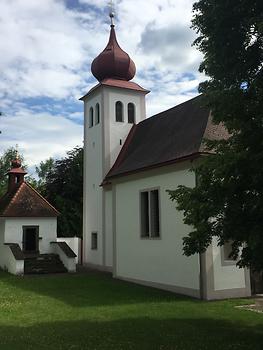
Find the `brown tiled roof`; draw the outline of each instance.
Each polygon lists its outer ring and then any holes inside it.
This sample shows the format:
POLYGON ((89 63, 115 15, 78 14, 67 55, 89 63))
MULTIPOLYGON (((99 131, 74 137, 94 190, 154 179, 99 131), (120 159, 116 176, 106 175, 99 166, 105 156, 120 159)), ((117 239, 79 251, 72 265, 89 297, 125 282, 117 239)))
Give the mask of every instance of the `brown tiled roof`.
POLYGON ((7 192, 0 200, 0 217, 56 217, 60 214, 55 208, 27 183, 23 182, 18 186, 14 188, 11 192, 7 192))
POLYGON ((112 79, 108 78, 110 79, 106 79, 101 82, 102 85, 116 87, 120 88, 124 88, 132 90, 135 90, 147 93, 150 91, 148 90, 147 90, 142 87, 136 83, 131 81, 126 81, 122 80, 112 79))
POLYGON ((101 86, 106 86, 124 89, 139 91, 144 93, 145 94, 149 93, 149 90, 147 90, 141 87, 141 86, 134 82, 116 79, 106 78, 108 79, 105 79, 90 90, 87 94, 80 98, 80 100, 84 100, 87 96, 101 86))
POLYGON ((114 165, 105 178, 105 184, 114 177, 127 175, 132 173, 170 164, 183 160, 197 157, 206 152, 202 141, 206 138, 212 139, 226 137, 227 133, 223 125, 215 125, 212 123, 209 109, 202 107, 201 102, 202 98, 199 96, 188 101, 156 115, 141 122, 132 128, 120 153, 114 165))

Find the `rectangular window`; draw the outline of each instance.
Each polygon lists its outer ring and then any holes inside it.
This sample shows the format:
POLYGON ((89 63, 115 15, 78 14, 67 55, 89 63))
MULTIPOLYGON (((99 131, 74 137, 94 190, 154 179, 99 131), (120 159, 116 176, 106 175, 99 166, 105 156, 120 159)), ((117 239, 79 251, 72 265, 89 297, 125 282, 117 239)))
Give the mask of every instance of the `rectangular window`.
POLYGON ((159 237, 159 194, 158 190, 152 190, 154 191, 150 191, 150 209, 151 227, 151 236, 154 237, 159 237))
POLYGON ((91 239, 91 249, 93 250, 97 250, 98 248, 98 234, 96 232, 92 232, 91 239))
POLYGON ((149 193, 147 192, 141 192, 141 236, 144 237, 149 237, 149 193))
POLYGON ((92 128, 94 124, 94 112, 93 107, 91 107, 89 113, 89 128, 92 128))
POLYGON ((220 247, 221 251, 221 262, 222 266, 225 266, 236 265, 237 261, 232 257, 230 257, 230 254, 232 250, 232 241, 227 241, 229 242, 225 242, 223 246, 220 247))
POLYGON ((232 257, 230 257, 230 253, 232 252, 232 242, 225 242, 223 246, 223 250, 224 260, 227 261, 234 261, 236 260, 232 257))
POLYGON ((159 210, 159 190, 155 189, 154 190, 144 191, 140 193, 141 226, 141 237, 146 238, 160 238, 160 220, 159 215, 160 217, 159 210))

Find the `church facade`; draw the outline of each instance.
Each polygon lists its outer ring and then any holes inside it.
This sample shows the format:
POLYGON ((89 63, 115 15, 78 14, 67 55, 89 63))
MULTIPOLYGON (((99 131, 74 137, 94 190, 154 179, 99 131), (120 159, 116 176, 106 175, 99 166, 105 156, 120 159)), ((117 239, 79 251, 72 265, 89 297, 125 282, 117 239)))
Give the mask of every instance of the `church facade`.
POLYGON ((117 41, 113 23, 108 44, 101 54, 93 61, 91 69, 99 83, 83 97, 85 121, 84 142, 84 189, 83 262, 88 266, 112 272, 114 277, 133 282, 208 300, 232 297, 243 297, 251 295, 249 270, 236 268, 236 262, 229 259, 229 246, 218 247, 215 240, 205 253, 187 257, 183 255, 182 238, 190 232, 190 227, 184 224, 182 213, 177 211, 167 192, 174 189, 179 185, 194 187, 196 183, 195 172, 189 172, 207 153, 203 145, 203 138, 213 139, 227 137, 226 132, 222 125, 216 126, 212 124, 210 112, 200 105, 200 96, 152 117, 146 119, 145 96, 150 92, 130 80, 135 76, 136 70, 134 62, 120 47, 117 41))

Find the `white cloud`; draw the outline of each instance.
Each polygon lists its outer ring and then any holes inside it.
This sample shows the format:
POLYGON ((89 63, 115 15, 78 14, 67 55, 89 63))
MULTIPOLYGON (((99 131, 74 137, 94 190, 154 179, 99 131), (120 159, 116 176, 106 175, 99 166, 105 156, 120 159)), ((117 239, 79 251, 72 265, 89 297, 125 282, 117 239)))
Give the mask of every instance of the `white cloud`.
POLYGON ((164 88, 156 90, 156 88, 153 93, 147 95, 147 116, 149 117, 183 102, 184 102, 197 95, 196 89, 198 88, 199 81, 196 79, 186 79, 181 78, 180 81, 175 82, 174 80, 170 80, 169 75, 162 78, 157 82, 164 88), (169 93, 166 92, 169 91, 169 93))
MULTIPOLYGON (((0 0, 0 30, 1 34, 0 49, 0 69, 1 73, 0 88, 0 109, 11 117, 0 117, 1 127, 4 132, 0 137, 0 150, 19 143, 26 156, 28 164, 35 164, 49 156, 61 154, 81 141, 82 128, 79 124, 81 117, 79 110, 69 116, 65 112, 65 103, 76 100, 96 84, 90 73, 90 65, 92 60, 106 45, 109 33, 109 20, 106 16, 107 12, 107 0, 79 0, 80 7, 67 8, 65 0, 0 0), (35 115, 32 106, 26 104, 25 98, 37 98, 52 98, 57 107, 61 105, 59 116, 52 116, 52 101, 44 112, 42 105, 34 107, 35 115)), ((195 89, 202 76, 196 71, 202 56, 190 45, 196 36, 190 28, 192 14, 191 10, 194 0, 118 0, 116 7, 116 32, 121 47, 130 54, 137 67, 137 75, 134 80, 152 92, 147 98, 147 116, 151 115, 175 105, 195 95, 195 89)))
POLYGON ((90 5, 94 6, 101 9, 105 8, 105 6, 110 2, 106 0, 79 0, 79 3, 90 5))
POLYGON ((47 96, 57 98, 65 98, 71 95, 74 88, 81 87, 87 77, 82 74, 82 69, 89 59, 89 52, 93 52, 91 48, 92 28, 87 28, 88 18, 83 23, 83 18, 77 15, 77 12, 68 10, 63 1, 49 0, 42 1, 34 0, 0 0, 0 30, 1 34, 0 49, 1 54, 0 61, 1 78, 0 93, 9 95, 13 98, 41 96, 47 96))
POLYGON ((83 130, 82 126, 75 123, 62 116, 53 116, 47 112, 35 113, 25 108, 21 108, 16 114, 6 117, 1 117, 1 138, 0 151, 1 153, 9 147, 14 147, 17 143, 23 155, 24 154, 26 162, 29 166, 36 165, 42 160, 52 157, 58 158, 64 156, 66 152, 78 145, 82 146, 83 136, 83 130))

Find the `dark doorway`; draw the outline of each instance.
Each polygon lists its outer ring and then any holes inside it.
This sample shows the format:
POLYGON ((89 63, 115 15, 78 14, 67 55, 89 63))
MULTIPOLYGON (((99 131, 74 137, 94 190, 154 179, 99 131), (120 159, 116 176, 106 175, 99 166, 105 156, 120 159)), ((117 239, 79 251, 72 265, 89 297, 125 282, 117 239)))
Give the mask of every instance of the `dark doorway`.
POLYGON ((253 272, 255 271, 251 272, 251 287, 252 295, 259 294, 263 294, 263 272, 253 272))
POLYGON ((37 253, 39 250, 39 227, 37 226, 24 226, 23 229, 23 249, 25 253, 37 253))

